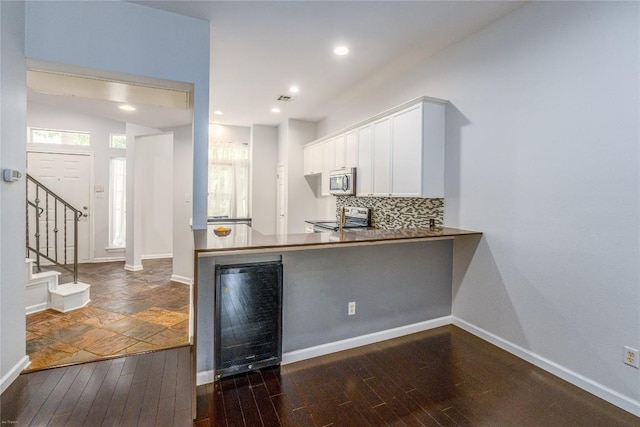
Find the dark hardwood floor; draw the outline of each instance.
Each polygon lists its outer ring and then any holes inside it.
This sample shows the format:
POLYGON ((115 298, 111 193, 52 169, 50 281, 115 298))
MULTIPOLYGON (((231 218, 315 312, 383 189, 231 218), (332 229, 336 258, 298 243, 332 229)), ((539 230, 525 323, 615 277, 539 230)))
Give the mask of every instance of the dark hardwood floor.
POLYGON ((297 363, 223 379, 219 382, 197 387, 197 426, 397 426, 640 426, 640 419, 480 339, 454 326, 449 326, 297 363))
MULTIPOLYGON (((533 366, 452 325, 429 331, 275 368, 266 369, 223 379, 219 382, 197 387, 197 426, 438 426, 640 426, 640 419, 533 366)), ((174 349, 22 374, 0 397, 1 423, 23 426, 98 426, 191 425, 191 356, 189 347, 174 349)))
POLYGON ((0 396, 0 416, 2 425, 35 426, 192 426, 192 378, 190 346, 173 349, 57 368, 23 374, 0 396))

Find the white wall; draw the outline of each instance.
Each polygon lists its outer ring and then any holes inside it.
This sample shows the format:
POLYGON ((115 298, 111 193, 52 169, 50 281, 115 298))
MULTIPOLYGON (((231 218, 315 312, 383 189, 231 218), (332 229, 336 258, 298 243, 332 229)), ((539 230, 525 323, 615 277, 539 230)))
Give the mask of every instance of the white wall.
POLYGON ((251 128, 251 205, 252 228, 263 234, 267 235, 276 234, 276 188, 278 153, 278 128, 273 126, 255 125, 251 128))
POLYGON ((288 119, 286 126, 281 125, 279 129, 278 150, 278 164, 286 164, 287 206, 286 210, 287 220, 287 233, 303 233, 305 226, 304 221, 310 219, 317 219, 317 209, 318 203, 312 188, 308 184, 304 176, 303 166, 303 145, 316 139, 316 123, 302 120, 288 119))
POLYGON ((194 247, 193 234, 190 227, 192 195, 192 126, 183 126, 182 127, 164 130, 173 132, 174 138, 173 153, 173 267, 172 280, 191 284, 193 280, 194 261, 193 254, 194 247))
POLYGON ((193 220, 194 228, 206 228, 207 165, 209 89, 209 65, 210 26, 209 22, 158 10, 131 3, 119 2, 26 2, 26 56, 33 59, 128 74, 185 82, 194 83, 193 174, 193 220))
POLYGON ((0 165, 2 169, 8 168, 20 171, 24 176, 19 182, 9 183, 0 180, 0 209, 2 213, 0 219, 0 393, 6 389, 28 363, 26 352, 25 317, 25 266, 24 250, 19 250, 25 246, 25 208, 26 122, 26 65, 24 55, 24 35, 25 7, 23 2, 7 2, 1 1, 0 7, 0 165))
POLYGON ((127 146, 126 152, 127 160, 126 168, 127 172, 126 204, 127 208, 126 213, 126 236, 125 269, 131 271, 143 270, 142 261, 143 249, 142 224, 143 220, 142 216, 143 208, 142 198, 139 193, 143 188, 136 183, 144 179, 140 176, 143 168, 137 168, 136 161, 136 156, 137 152, 136 145, 138 137, 162 133, 160 130, 149 128, 131 123, 127 123, 125 127, 127 146))
POLYGON ((141 214, 142 258, 171 257, 173 252, 173 211, 174 203, 173 180, 173 133, 164 133, 159 135, 143 136, 136 138, 135 156, 136 180, 136 196, 141 199, 141 214))
POLYGON ((113 149, 109 147, 109 140, 110 134, 125 134, 125 124, 121 122, 67 111, 41 104, 29 102, 27 108, 27 126, 55 129, 87 132, 91 133, 91 147, 61 146, 52 146, 48 144, 30 144, 33 148, 53 150, 60 149, 74 151, 93 152, 93 169, 94 185, 104 186, 103 198, 97 197, 99 193, 91 192, 93 199, 93 209, 91 213, 94 224, 93 249, 93 255, 95 259, 106 259, 114 257, 123 258, 124 251, 113 253, 105 250, 109 245, 109 164, 111 157, 126 157, 125 149, 113 149))
POLYGON ((446 118, 446 224, 485 232, 467 271, 458 271, 460 282, 454 284, 453 313, 461 324, 620 406, 640 415, 640 371, 623 364, 623 345, 640 348, 640 232, 639 143, 640 91, 640 4, 611 2, 532 2, 403 75, 390 75, 383 85, 379 74, 344 96, 319 128, 325 134, 423 94, 450 100, 446 118))
POLYGON ((249 144, 251 139, 251 127, 216 124, 210 125, 209 133, 210 131, 209 139, 212 141, 218 141, 240 143, 245 144, 249 144))

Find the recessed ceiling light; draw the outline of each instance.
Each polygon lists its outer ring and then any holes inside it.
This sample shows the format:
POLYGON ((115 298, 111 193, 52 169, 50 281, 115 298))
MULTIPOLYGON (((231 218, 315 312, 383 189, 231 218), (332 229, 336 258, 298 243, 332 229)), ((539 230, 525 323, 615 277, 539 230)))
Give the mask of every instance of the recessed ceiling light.
POLYGON ((271 109, 271 112, 274 113, 279 113, 280 111, 280 109, 276 107, 275 107, 271 109))
POLYGON ((120 109, 124 111, 136 111, 136 108, 130 105, 120 105, 119 108, 120 109))
POLYGON ((224 114, 223 111, 217 110, 212 113, 215 115, 222 115, 224 114))
POLYGON ((334 53, 341 56, 345 55, 349 53, 349 48, 345 46, 338 46, 334 49, 334 53))
POLYGON ((290 87, 289 90, 292 93, 299 93, 299 87, 295 85, 294 85, 290 87))

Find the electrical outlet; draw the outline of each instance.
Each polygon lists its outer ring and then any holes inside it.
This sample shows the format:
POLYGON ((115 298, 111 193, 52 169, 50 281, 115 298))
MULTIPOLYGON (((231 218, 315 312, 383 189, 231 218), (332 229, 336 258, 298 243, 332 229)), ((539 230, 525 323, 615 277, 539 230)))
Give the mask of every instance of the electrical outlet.
POLYGON ((387 224, 391 222, 391 218, 390 214, 385 214, 385 221, 387 224))
POLYGON ((356 302, 349 302, 348 305, 348 315, 355 315, 356 311, 356 302))
POLYGON ((639 365, 640 361, 639 354, 639 350, 626 346, 624 346, 624 363, 633 367, 638 368, 640 367, 639 365))

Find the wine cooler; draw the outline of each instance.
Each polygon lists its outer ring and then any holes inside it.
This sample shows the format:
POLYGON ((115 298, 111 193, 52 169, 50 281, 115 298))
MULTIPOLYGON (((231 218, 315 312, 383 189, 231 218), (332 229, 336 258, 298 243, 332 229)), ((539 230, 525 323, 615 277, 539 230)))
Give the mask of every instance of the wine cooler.
POLYGON ((282 351, 281 321, 282 311, 282 283, 283 271, 281 262, 265 262, 248 264, 216 265, 214 331, 215 379, 268 366, 278 365, 281 361, 282 351))

